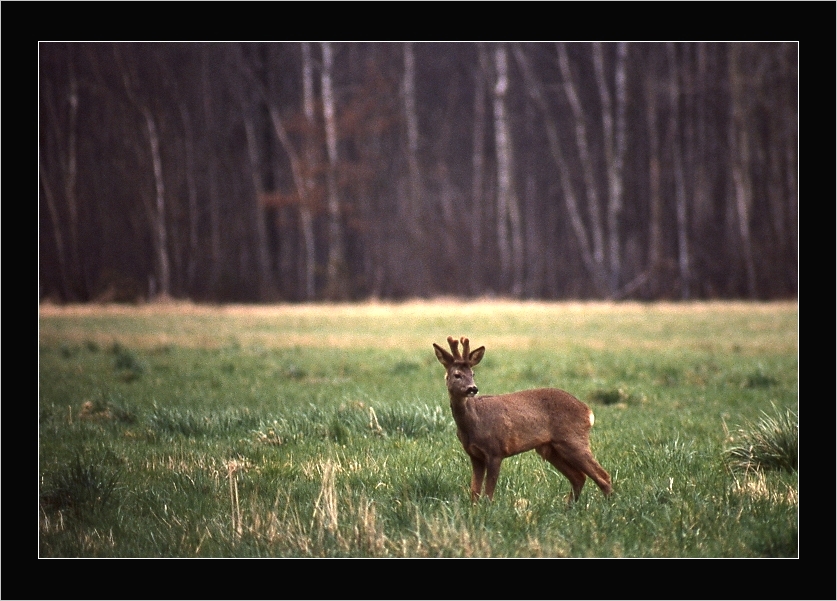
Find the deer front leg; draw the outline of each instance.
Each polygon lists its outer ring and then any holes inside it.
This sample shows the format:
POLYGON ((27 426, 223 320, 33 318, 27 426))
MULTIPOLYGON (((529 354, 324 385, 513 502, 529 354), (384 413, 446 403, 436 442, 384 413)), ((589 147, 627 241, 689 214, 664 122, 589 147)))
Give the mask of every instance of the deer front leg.
POLYGON ((471 461, 472 467, 471 496, 471 501, 475 503, 480 496, 486 469, 485 462, 481 459, 473 456, 469 456, 471 461))
POLYGON ((485 492, 489 499, 489 500, 493 500, 493 496, 496 484, 498 479, 502 457, 489 457, 486 461, 486 475, 485 492))

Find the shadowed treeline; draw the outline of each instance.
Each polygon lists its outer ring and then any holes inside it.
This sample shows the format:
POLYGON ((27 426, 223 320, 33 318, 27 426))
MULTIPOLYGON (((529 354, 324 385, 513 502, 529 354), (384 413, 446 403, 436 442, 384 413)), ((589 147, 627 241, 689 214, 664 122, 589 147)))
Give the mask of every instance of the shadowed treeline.
POLYGON ((160 297, 225 302, 386 299, 448 295, 548 299, 794 298, 797 291, 797 43, 40 43, 39 48, 40 296, 58 301, 132 301, 160 297))

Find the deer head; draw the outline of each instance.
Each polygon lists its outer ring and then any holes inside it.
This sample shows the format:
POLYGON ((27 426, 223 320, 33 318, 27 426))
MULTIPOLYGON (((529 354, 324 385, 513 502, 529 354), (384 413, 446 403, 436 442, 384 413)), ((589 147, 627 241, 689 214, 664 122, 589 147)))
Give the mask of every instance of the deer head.
POLYGON ((434 343, 435 354, 446 370, 445 379, 451 398, 473 397, 479 392, 474 380, 473 367, 479 363, 484 355, 485 347, 483 346, 470 352, 469 339, 461 336, 462 354, 459 350, 459 342, 450 336, 446 339, 451 349, 451 354, 434 343))

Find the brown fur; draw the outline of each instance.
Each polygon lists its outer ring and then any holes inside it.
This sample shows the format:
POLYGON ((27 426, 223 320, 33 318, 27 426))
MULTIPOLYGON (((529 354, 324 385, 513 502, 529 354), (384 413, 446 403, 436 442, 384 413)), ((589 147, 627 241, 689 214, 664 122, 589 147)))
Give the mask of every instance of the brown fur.
POLYGON ((464 349, 460 355, 458 341, 448 336, 451 354, 434 343, 435 354, 446 370, 445 378, 458 437, 472 464, 471 499, 475 500, 481 495, 484 481, 486 495, 492 500, 502 460, 507 457, 533 449, 569 479, 572 486, 569 502, 577 500, 588 475, 607 497, 612 491, 610 476, 593 457, 589 444, 589 434, 592 424, 592 412, 586 405, 565 391, 552 388, 535 389, 490 396, 476 396, 478 390, 474 382, 473 367, 483 359, 485 346, 470 352, 469 340, 464 336, 460 340, 464 349))

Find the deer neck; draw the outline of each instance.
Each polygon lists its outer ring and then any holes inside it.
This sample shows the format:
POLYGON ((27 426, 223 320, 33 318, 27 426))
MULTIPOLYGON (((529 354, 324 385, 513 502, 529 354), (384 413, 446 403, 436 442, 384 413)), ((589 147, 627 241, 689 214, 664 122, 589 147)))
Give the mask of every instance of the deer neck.
POLYGON ((473 420, 474 403, 477 397, 467 396, 461 396, 450 393, 450 405, 455 422, 456 422, 458 426, 473 420))

